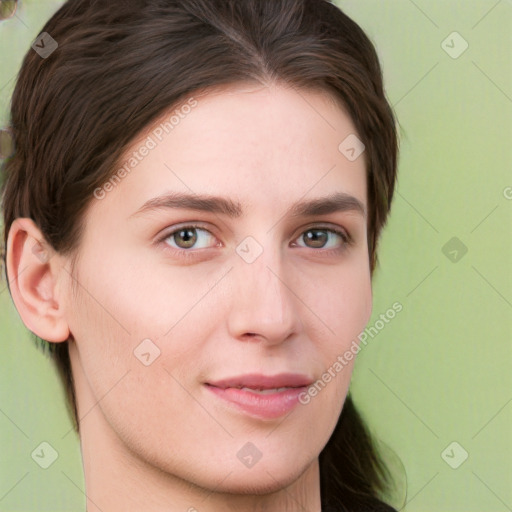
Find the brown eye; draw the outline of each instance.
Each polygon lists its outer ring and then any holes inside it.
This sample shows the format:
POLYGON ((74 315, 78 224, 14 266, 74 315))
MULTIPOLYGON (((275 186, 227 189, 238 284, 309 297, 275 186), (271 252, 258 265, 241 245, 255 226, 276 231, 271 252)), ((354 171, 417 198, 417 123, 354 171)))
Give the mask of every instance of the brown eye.
POLYGON ((330 228, 319 227, 321 228, 312 228, 304 232, 298 240, 302 240, 306 247, 314 249, 324 249, 328 250, 333 249, 343 249, 349 242, 349 236, 341 230, 330 228), (326 247, 329 243, 331 246, 326 247))
POLYGON ((195 228, 184 228, 186 229, 181 229, 173 234, 173 238, 174 240, 180 248, 190 248, 196 243, 197 239, 197 234, 195 228), (183 244, 180 242, 183 241, 183 244))
POLYGON ((215 237, 206 229, 196 226, 188 225, 190 226, 184 226, 169 233, 163 239, 170 247, 177 250, 196 249, 201 249, 215 246, 214 245, 215 237))
POLYGON ((318 248, 322 248, 328 240, 328 236, 325 230, 313 229, 315 230, 310 230, 305 233, 304 239, 307 243, 311 243, 310 247, 318 248))

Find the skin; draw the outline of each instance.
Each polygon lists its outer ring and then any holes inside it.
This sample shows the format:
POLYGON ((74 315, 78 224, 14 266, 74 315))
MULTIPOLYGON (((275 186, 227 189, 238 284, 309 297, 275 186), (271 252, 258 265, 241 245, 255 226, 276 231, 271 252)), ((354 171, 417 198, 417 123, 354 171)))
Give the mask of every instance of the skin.
MULTIPOLYGON (((348 115, 326 92, 300 91, 280 85, 260 86, 246 84, 228 87, 196 97, 198 104, 103 200, 92 199, 86 215, 86 228, 80 244, 75 274, 71 276, 70 256, 52 253, 31 219, 16 219, 9 233, 7 262, 14 302, 26 326, 43 339, 58 343, 70 339, 70 354, 77 395, 88 511, 174 511, 205 512, 306 511, 321 512, 318 457, 333 431, 349 387, 354 358, 306 405, 298 404, 288 415, 275 419, 258 419, 234 409, 205 389, 204 382, 246 373, 273 375, 284 372, 303 373, 316 380, 345 352, 370 319, 372 300, 365 215, 353 210, 295 219, 285 212, 293 203, 339 192, 351 194, 367 208, 364 154, 350 162, 337 148, 356 129, 348 115), (240 202, 244 214, 240 218, 182 209, 164 209, 133 215, 145 201, 168 191, 218 195, 240 202), (160 349, 160 355, 147 367, 132 352, 147 337, 160 349), (249 235, 264 249, 252 264, 241 258, 235 248, 249 235), (263 454, 251 469, 242 464, 236 453, 249 441, 263 454), (201 223, 196 244, 189 249, 182 237, 170 233, 193 222, 201 223), (327 227, 348 231, 352 240, 348 245, 327 227), (305 237, 312 230, 326 239, 316 245, 305 237), (189 260, 179 256, 188 250, 189 260)), ((136 150, 153 127, 149 127, 126 153, 136 150)))

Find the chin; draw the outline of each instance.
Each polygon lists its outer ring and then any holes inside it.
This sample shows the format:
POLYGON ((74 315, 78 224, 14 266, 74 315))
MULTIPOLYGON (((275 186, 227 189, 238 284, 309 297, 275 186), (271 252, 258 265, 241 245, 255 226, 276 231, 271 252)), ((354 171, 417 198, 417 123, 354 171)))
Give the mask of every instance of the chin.
MULTIPOLYGON (((231 473, 216 490, 223 492, 231 494, 250 495, 261 495, 274 493, 293 484, 312 465, 306 461, 296 461, 291 457, 281 456, 264 462, 263 458, 251 468, 246 468, 242 464, 236 465, 230 469, 226 470, 225 474, 231 473)), ((215 478, 219 476, 218 470, 215 478)))

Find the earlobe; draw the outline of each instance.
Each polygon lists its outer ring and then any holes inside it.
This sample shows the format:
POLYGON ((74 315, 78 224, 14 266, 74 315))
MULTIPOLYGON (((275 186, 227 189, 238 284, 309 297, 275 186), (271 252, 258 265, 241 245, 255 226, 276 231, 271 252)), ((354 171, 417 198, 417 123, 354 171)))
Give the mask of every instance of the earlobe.
POLYGON ((7 241, 7 254, 6 263, 10 289, 13 300, 23 322, 27 328, 39 337, 50 342, 61 342, 67 340, 70 333, 65 315, 64 298, 59 295, 60 261, 57 255, 46 242, 40 230, 30 218, 18 218, 11 225, 7 241))

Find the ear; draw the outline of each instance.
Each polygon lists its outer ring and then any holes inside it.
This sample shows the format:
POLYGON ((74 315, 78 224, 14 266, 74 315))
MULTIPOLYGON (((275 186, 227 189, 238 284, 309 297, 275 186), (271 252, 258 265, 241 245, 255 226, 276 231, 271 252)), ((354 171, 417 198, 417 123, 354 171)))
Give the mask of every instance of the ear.
POLYGON ((59 279, 62 269, 61 260, 45 240, 39 229, 31 218, 18 218, 12 223, 8 236, 6 249, 7 253, 6 263, 10 289, 13 300, 23 322, 27 328, 39 337, 50 342, 62 342, 68 339, 70 332, 64 313, 63 298, 59 296, 59 279))

